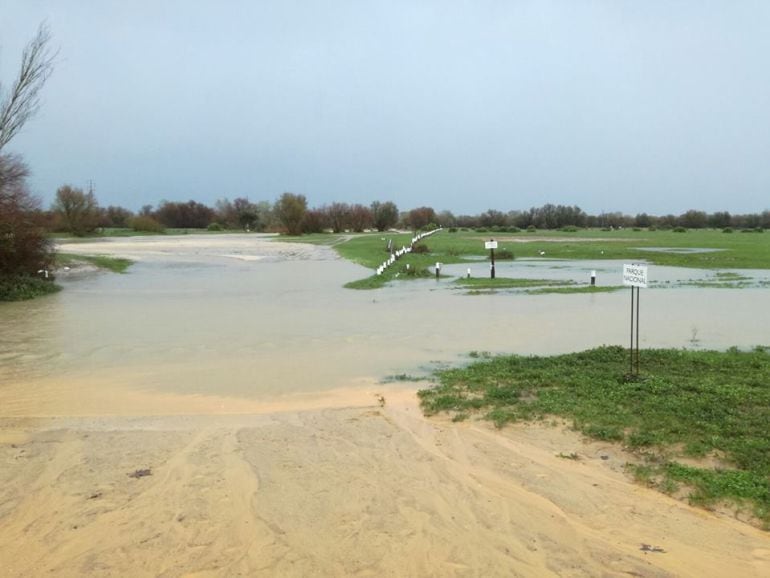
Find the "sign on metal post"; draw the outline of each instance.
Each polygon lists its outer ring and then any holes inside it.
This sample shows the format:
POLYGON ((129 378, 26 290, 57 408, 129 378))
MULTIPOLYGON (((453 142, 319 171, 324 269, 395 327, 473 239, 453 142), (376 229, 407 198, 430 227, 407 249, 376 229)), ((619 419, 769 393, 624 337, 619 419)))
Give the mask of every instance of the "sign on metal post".
POLYGON ((640 288, 647 288, 647 266, 638 264, 623 264, 623 285, 631 287, 631 324, 630 347, 630 371, 629 376, 639 375, 639 314, 640 288))
POLYGON ((495 270, 494 251, 498 245, 497 241, 492 239, 485 242, 485 249, 490 250, 490 257, 491 261, 490 272, 490 278, 495 279, 495 270))
POLYGON ((647 288, 647 265, 631 264, 623 264, 623 284, 627 286, 647 288))

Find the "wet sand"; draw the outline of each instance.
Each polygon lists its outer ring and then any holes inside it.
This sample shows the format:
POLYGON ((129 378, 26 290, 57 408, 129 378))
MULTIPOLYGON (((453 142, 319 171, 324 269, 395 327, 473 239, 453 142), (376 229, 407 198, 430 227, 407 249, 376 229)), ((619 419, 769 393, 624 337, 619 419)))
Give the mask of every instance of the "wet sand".
MULTIPOLYGON (((335 359, 332 349, 313 345, 321 338, 341 341, 353 326, 301 337, 295 363, 304 367, 290 374, 284 365, 259 370, 289 376, 286 390, 244 388, 259 381, 247 366, 239 380, 224 372, 239 370, 229 358, 208 377, 209 358, 177 375, 125 339, 107 347, 113 358, 92 345, 88 355, 17 321, 30 340, 58 347, 52 360, 31 347, 22 359, 6 358, 19 372, 0 379, 0 576, 532 576, 770 576, 770 535, 725 512, 707 512, 633 483, 622 469, 629 457, 616 446, 584 441, 563 422, 518 425, 498 430, 483 422, 453 423, 444 418, 424 418, 417 404, 416 384, 384 385, 378 382, 387 363, 372 361, 373 372, 361 373, 365 363, 335 375, 319 373, 323 356, 335 359), (49 369, 25 379, 35 364, 50 364, 49 369), (195 372, 203 375, 200 388, 192 387, 195 372)), ((430 350, 419 351, 417 336, 407 343, 415 363, 441 349, 442 330, 429 328, 430 350)), ((71 306, 81 300, 97 304, 114 289, 97 283, 94 289, 70 292, 71 306)), ((215 343, 191 342, 178 358, 219 357, 215 343)), ((223 244, 221 251, 247 264, 255 256, 223 244)), ((206 241, 192 240, 186 257, 195 262, 206 241)), ((384 349, 377 343, 352 351, 351 358, 384 349)), ((403 297, 380 294, 394 308, 407 306, 403 297)), ((157 341, 159 348, 185 339, 171 333, 157 341)), ((245 355, 253 356, 251 343, 232 337, 245 355)), ((39 318, 49 320, 56 308, 42 306, 39 318)), ((162 301, 165 287, 149 294, 162 301)), ((158 253, 175 248, 147 245, 158 253)), ((367 338, 355 332, 352 346, 367 338)), ((395 357, 406 356, 407 348, 395 350, 395 357)), ((260 364, 276 355, 269 349, 260 364)), ((94 310, 107 316, 108 306, 94 310)))
MULTIPOLYGON (((422 417, 413 389, 406 387, 365 392, 359 389, 312 400, 294 400, 256 414, 26 418, 7 418, 0 421, 0 555, 3 576, 587 576, 766 576, 770 570, 770 536, 730 516, 699 510, 631 482, 622 470, 627 458, 616 446, 584 441, 562 423, 518 425, 498 431, 483 422, 457 423, 422 417), (150 470, 150 475, 131 477, 139 470, 150 470), (575 452, 579 460, 558 457, 575 452), (644 544, 664 551, 644 551, 644 544), (382 407, 374 393, 386 397, 382 407)), ((202 409, 194 404, 180 409, 195 412, 202 409)))

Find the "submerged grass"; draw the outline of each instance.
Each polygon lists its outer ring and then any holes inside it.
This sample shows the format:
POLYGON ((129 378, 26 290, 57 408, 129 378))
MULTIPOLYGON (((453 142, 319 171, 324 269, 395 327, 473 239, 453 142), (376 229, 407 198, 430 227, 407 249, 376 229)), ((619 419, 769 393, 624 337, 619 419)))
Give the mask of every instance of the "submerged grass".
POLYGON ((549 357, 500 356, 459 368, 437 371, 439 385, 419 392, 424 413, 448 412, 459 416, 480 412, 498 426, 511 422, 560 415, 572 420, 576 429, 593 438, 619 442, 646 455, 650 462, 638 467, 637 477, 667 492, 685 485, 693 502, 707 507, 726 500, 739 506, 749 505, 754 515, 770 528, 770 349, 760 348, 746 352, 733 349, 726 352, 671 350, 646 350, 642 352, 643 379, 626 379, 628 352, 620 347, 604 347, 579 353, 549 357), (721 468, 695 466, 676 461, 684 456, 720 458, 721 468))
POLYGON ((541 279, 513 278, 496 277, 495 279, 487 278, 462 278, 455 280, 455 283, 464 287, 480 289, 504 289, 509 288, 513 289, 537 287, 541 287, 556 286, 561 287, 575 285, 575 281, 567 280, 541 279))
POLYGON ((526 291, 529 294, 537 295, 544 294, 562 294, 585 293, 603 293, 619 291, 628 287, 623 286, 601 286, 581 285, 579 286, 553 287, 545 287, 530 289, 526 291))
POLYGON ((72 266, 84 262, 89 263, 97 267, 118 273, 124 273, 133 262, 129 259, 102 255, 87 255, 58 253, 56 256, 56 263, 57 267, 72 266))

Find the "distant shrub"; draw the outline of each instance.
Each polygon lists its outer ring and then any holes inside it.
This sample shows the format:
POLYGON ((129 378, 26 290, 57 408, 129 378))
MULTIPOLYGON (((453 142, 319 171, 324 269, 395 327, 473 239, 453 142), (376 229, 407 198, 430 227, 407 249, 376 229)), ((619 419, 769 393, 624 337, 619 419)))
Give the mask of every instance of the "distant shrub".
POLYGON ((519 228, 515 226, 509 226, 506 231, 509 233, 518 233, 521 231, 520 228, 519 228))
POLYGON ((734 232, 733 228, 727 227, 725 228, 724 228, 722 232, 730 234, 734 232))
POLYGON ((607 232, 614 230, 610 227, 602 227, 601 230, 607 232))
POLYGON ((425 254, 430 253, 430 249, 429 248, 426 244, 422 243, 417 243, 419 244, 414 245, 412 249, 412 252, 418 254, 425 254))
POLYGON ((166 230, 163 225, 153 218, 149 216, 144 215, 142 216, 138 216, 130 220, 130 226, 134 231, 141 232, 162 233, 166 230))
POLYGON ((686 227, 678 226, 673 229, 673 232, 680 233, 686 233, 687 231, 686 227))
POLYGON ((456 233, 458 229, 455 227, 450 227, 448 230, 449 233, 456 233))
POLYGON ((561 231, 564 232, 576 232, 578 231, 578 227, 571 225, 569 226, 565 226, 561 228, 561 231))
POLYGON ((638 227, 633 227, 633 231, 637 232, 642 231, 642 228, 638 227))
POLYGON ((653 225, 652 224, 649 228, 648 226, 648 231, 655 232, 653 231, 657 231, 657 227, 653 225))
POLYGON ((475 229, 475 232, 479 233, 483 233, 488 232, 488 229, 484 227, 480 227, 475 229))
POLYGON ((527 232, 534 232, 537 230, 535 226, 533 225, 529 225, 527 228, 527 232))
POLYGON ((511 260, 515 259, 513 251, 503 248, 496 250, 495 255, 496 259, 501 260, 511 260))
POLYGON ((745 228, 740 231, 743 233, 763 233, 764 229, 760 227, 756 227, 758 228, 745 228))
POLYGON ((216 232, 217 231, 222 231, 223 229, 222 225, 216 222, 212 222, 207 226, 207 230, 216 232))

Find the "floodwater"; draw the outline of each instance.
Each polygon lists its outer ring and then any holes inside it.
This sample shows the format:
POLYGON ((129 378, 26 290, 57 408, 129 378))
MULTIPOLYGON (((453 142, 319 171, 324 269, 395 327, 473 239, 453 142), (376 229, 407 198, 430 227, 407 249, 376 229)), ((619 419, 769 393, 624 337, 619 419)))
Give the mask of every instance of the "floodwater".
MULTIPOLYGON (((369 270, 337 258, 331 248, 284 243, 257 235, 189 236, 162 238, 136 238, 64 245, 63 251, 124 256, 137 260, 127 273, 73 272, 61 276, 62 293, 29 302, 0 304, 0 387, 26 392, 64 390, 71 402, 64 411, 77 413, 79 401, 107 384, 116 390, 256 399, 288 393, 309 392, 369 385, 399 374, 421 375, 440 365, 465 361, 470 351, 548 354, 580 350, 606 344, 627 345, 630 326, 630 293, 624 292, 594 294, 540 295, 513 294, 465 295, 446 280, 407 281, 373 291, 346 290, 342 284, 369 274, 369 270)), ((747 347, 769 343, 770 299, 768 289, 651 289, 641 291, 641 347, 747 347)), ((618 284, 612 263, 524 261, 498 268, 499 276, 509 267, 532 268, 532 276, 566 275, 585 283, 592 268, 600 270, 599 283, 618 284)), ((682 272, 650 267, 651 280, 678 277, 682 272)), ((14 414, 34 411, 21 400, 14 414)))

